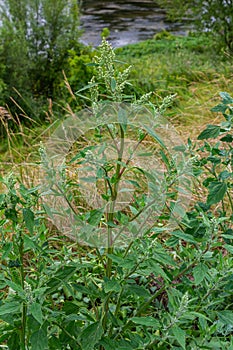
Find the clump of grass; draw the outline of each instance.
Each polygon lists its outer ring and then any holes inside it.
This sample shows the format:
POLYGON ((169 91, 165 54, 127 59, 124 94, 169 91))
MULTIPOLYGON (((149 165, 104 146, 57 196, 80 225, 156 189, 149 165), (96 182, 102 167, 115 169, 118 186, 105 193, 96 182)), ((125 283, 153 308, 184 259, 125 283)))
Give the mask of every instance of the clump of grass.
POLYGON ((194 129, 199 127, 209 121, 212 117, 209 111, 216 101, 218 92, 222 90, 231 92, 233 87, 232 78, 232 69, 231 58, 217 52, 215 48, 209 43, 209 38, 205 35, 197 37, 191 35, 187 37, 176 37, 162 38, 159 40, 152 40, 128 46, 117 50, 119 57, 123 60, 127 60, 133 67, 130 77, 132 83, 135 87, 134 93, 138 94, 153 91, 154 95, 154 103, 158 102, 162 96, 176 93, 177 97, 176 101, 170 109, 168 114, 174 122, 178 124, 183 133, 187 127, 193 125, 194 129), (212 48, 206 50, 207 46, 212 48))

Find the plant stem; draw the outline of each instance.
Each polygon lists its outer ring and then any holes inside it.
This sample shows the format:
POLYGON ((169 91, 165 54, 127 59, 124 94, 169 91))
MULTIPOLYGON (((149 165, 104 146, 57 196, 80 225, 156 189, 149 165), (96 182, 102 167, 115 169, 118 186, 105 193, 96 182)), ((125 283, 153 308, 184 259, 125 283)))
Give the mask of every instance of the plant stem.
MULTIPOLYGON (((19 232, 19 247, 20 267, 20 272, 21 286, 24 291, 25 288, 25 280, 24 261, 24 243, 21 230, 19 232)), ((21 318, 21 323, 20 342, 21 350, 26 350, 26 331, 27 311, 27 305, 24 301, 23 304, 23 306, 21 318)))
MULTIPOLYGON (((117 198, 118 192, 119 183, 121 175, 120 176, 121 168, 121 164, 123 156, 125 142, 124 139, 124 131, 122 125, 120 125, 120 137, 121 135, 120 144, 120 148, 118 148, 116 144, 116 146, 118 154, 118 156, 115 174, 115 180, 114 184, 113 189, 111 192, 111 201, 109 211, 107 214, 108 234, 108 241, 107 254, 112 254, 113 252, 113 243, 112 226, 114 218, 115 204, 117 198)), ((102 324, 104 329, 106 329, 107 323, 107 318, 109 307, 109 302, 111 294, 111 292, 107 297, 103 307, 104 309, 103 321, 102 324)), ((106 270, 106 275, 110 280, 112 273, 112 259, 108 256, 107 255, 106 270)), ((110 136, 113 137, 113 134, 112 136, 110 132, 110 136)))

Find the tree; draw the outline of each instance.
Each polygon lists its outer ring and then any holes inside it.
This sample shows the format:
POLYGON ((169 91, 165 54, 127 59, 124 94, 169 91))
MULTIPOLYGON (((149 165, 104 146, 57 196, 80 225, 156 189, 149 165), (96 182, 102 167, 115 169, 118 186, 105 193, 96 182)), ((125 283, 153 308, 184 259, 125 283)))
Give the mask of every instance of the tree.
POLYGON ((79 14, 78 5, 76 0, 5 0, 0 2, 0 16, 1 20, 0 37, 0 44, 2 49, 0 53, 0 65, 5 66, 4 74, 0 77, 8 87, 7 92, 8 96, 12 94, 15 87, 21 93, 33 93, 34 97, 44 96, 53 98, 56 96, 57 88, 62 78, 62 71, 65 67, 67 60, 69 50, 74 49, 78 49, 79 45, 78 40, 80 36, 79 23, 79 14))
POLYGON ((193 21, 197 30, 204 31, 211 33, 221 46, 227 48, 233 54, 233 0, 204 0, 206 1, 198 0, 193 1, 191 0, 159 0, 160 5, 167 8, 170 18, 180 19, 185 16, 186 17, 193 21))

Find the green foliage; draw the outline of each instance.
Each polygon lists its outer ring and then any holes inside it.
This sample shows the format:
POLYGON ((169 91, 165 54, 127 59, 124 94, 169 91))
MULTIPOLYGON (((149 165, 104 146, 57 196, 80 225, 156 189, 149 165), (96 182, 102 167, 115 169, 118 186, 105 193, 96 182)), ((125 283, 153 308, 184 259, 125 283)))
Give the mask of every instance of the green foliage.
POLYGON ((103 38, 107 39, 109 37, 110 33, 109 29, 105 27, 105 29, 104 27, 101 34, 102 40, 103 38))
POLYGON ((173 1, 167 0, 165 1, 158 1, 159 4, 167 9, 169 18, 174 21, 181 20, 185 17, 187 21, 187 19, 193 23, 198 31, 207 31, 212 34, 217 41, 220 47, 227 48, 232 54, 233 50, 233 17, 232 10, 233 2, 230 0, 229 1, 221 0, 204 1, 198 0, 194 2, 190 0, 175 0, 173 1))
POLYGON ((171 91, 176 92, 181 96, 188 93, 187 88, 190 84, 204 80, 209 81, 213 80, 221 69, 222 65, 222 60, 218 57, 214 51, 210 53, 210 51, 206 52, 206 46, 213 47, 210 38, 206 35, 191 35, 184 37, 177 36, 175 37, 156 38, 132 45, 117 49, 116 52, 121 60, 128 60, 133 66, 130 77, 138 91, 142 92, 155 91, 166 95, 171 91))
POLYGON ((174 35, 173 35, 167 31, 166 30, 162 30, 162 31, 154 35, 153 39, 158 40, 166 39, 169 40, 173 40, 175 39, 174 35))
MULTIPOLYGON (((78 29, 79 13, 76 1, 55 0, 47 1, 42 0, 38 1, 24 0, 20 1, 8 0, 1 4, 0 15, 2 20, 1 29, 1 42, 0 65, 6 66, 4 70, 1 74, 1 78, 6 86, 5 94, 3 99, 5 104, 10 102, 10 97, 15 98, 18 102, 19 96, 14 89, 18 90, 21 95, 26 98, 28 96, 38 99, 42 98, 55 98, 59 92, 58 88, 61 81, 63 79, 62 70, 66 69, 66 65, 68 54, 68 50, 79 50, 78 39, 81 33, 78 29)), ((19 101, 22 108, 24 108, 23 101, 19 101)))
MULTIPOLYGON (((41 204, 43 193, 40 186, 29 189, 11 175, 1 181, 5 189, 0 195, 1 270, 0 275, 0 343, 10 350, 42 349, 61 350, 75 349, 85 350, 204 349, 231 349, 233 345, 232 331, 233 327, 232 294, 233 259, 232 200, 232 144, 233 100, 229 94, 221 93, 221 101, 212 111, 222 114, 225 120, 219 125, 208 126, 200 135, 196 145, 189 140, 184 152, 193 160, 195 180, 198 184, 192 204, 183 219, 177 223, 177 228, 169 232, 166 226, 174 193, 172 185, 177 177, 173 159, 166 151, 163 143, 153 131, 148 135, 159 148, 162 164, 166 165, 167 201, 159 217, 150 217, 151 227, 126 245, 116 247, 111 239, 115 227, 121 224, 128 228, 128 232, 135 229, 129 220, 145 210, 145 191, 142 172, 131 181, 140 188, 128 210, 120 211, 110 210, 106 212, 88 207, 77 201, 79 182, 68 177, 64 166, 59 167, 63 177, 54 184, 53 179, 59 179, 47 161, 46 154, 42 152, 42 160, 47 170, 48 194, 56 192, 58 201, 62 192, 79 221, 87 222, 96 229, 105 225, 109 239, 107 248, 93 248, 80 245, 57 233, 48 233, 47 216, 41 204), (196 195, 206 188, 207 193, 200 202, 196 200, 196 195)), ((88 145, 86 139, 79 144, 69 164, 85 167, 92 166, 95 171, 95 177, 106 183, 102 192, 104 200, 114 207, 114 201, 120 192, 119 184, 130 163, 122 162, 122 152, 128 131, 132 132, 127 116, 121 110, 116 126, 106 123, 101 130, 96 128, 90 136, 93 145, 88 145), (118 151, 116 161, 96 167, 94 152, 108 132, 113 140, 121 133, 121 147, 114 145, 118 151)), ((88 87, 96 118, 100 118, 98 102, 120 102, 131 99, 137 106, 144 102, 156 113, 164 111, 171 99, 166 99, 161 107, 155 106, 148 102, 149 95, 136 102, 134 97, 124 96, 129 69, 119 73, 111 47, 104 41, 94 62, 95 75, 88 87)), ((149 130, 137 130, 137 143, 143 143, 149 130)), ((139 228, 143 230, 145 223, 139 222, 139 228)), ((90 176, 88 185, 94 180, 90 176)), ((44 205, 48 215, 50 209, 44 205)), ((137 168, 132 171, 137 176, 137 168)))
POLYGON ((203 153, 207 156, 198 163, 199 169, 203 168, 203 172, 207 169, 207 177, 202 184, 208 189, 207 205, 210 206, 217 203, 222 202, 222 215, 226 215, 226 208, 223 201, 224 197, 227 196, 230 202, 231 211, 233 210, 232 193, 232 182, 233 174, 231 170, 232 164, 232 157, 233 153, 232 142, 233 100, 229 94, 225 92, 221 92, 220 95, 222 99, 221 103, 220 103, 211 110, 214 112, 221 112, 225 120, 219 125, 208 125, 206 129, 202 131, 198 138, 200 140, 217 139, 216 144, 205 142, 203 146, 199 148, 199 152, 203 153))

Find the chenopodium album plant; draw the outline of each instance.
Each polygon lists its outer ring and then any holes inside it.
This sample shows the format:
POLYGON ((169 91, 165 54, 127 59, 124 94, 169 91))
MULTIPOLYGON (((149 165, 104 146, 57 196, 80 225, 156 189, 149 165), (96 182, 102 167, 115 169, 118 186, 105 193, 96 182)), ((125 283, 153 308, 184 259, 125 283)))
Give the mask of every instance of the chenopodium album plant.
POLYGON ((210 126, 198 136, 200 140, 218 138, 216 145, 205 141, 203 145, 195 145, 189 140, 187 147, 180 145, 175 132, 166 133, 168 125, 160 115, 171 102, 171 98, 166 98, 158 108, 149 102, 150 95, 144 96, 137 102, 133 96, 125 96, 124 91, 129 73, 128 69, 121 71, 112 49, 104 39, 93 64, 96 70, 95 76, 87 87, 76 93, 80 96, 86 89, 90 94, 85 96, 93 108, 77 118, 79 126, 75 125, 76 116, 72 116, 72 123, 63 124, 50 143, 41 148, 43 171, 43 187, 27 189, 23 185, 15 182, 13 176, 3 181, 7 189, 0 197, 1 222, 1 265, 0 344, 7 349, 57 349, 108 350, 139 349, 233 349, 232 331, 233 327, 232 292, 233 274, 232 255, 233 249, 232 220, 232 98, 225 93, 220 94, 223 100, 214 110, 222 112, 226 120, 219 126, 210 126), (195 195, 190 203, 190 175, 203 188, 208 190, 198 202, 195 195), (47 216, 58 227, 50 232, 47 216), (64 150, 60 144, 67 146, 66 161, 62 161, 64 150), (188 160, 193 160, 193 174, 188 160))

